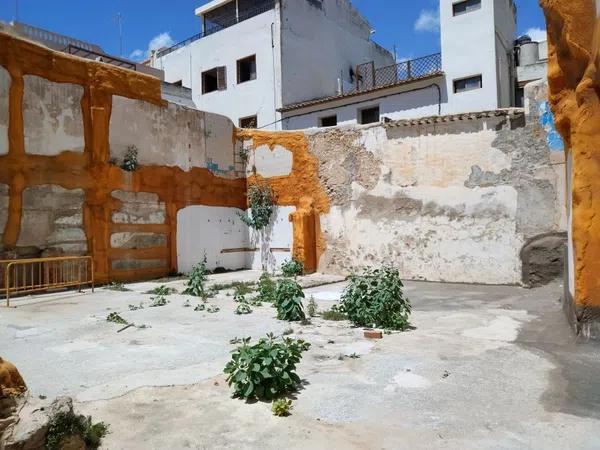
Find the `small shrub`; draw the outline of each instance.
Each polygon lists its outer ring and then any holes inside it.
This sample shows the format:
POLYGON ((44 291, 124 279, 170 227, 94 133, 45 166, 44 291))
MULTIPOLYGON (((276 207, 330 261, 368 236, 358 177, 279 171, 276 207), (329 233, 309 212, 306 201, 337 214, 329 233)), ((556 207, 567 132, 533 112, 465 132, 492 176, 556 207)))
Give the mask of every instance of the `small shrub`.
POLYGON ((305 297, 301 286, 292 279, 284 279, 279 281, 278 281, 275 294, 277 313, 277 318, 280 320, 293 321, 299 321, 305 319, 305 314, 303 308, 302 299, 305 297))
POLYGON ((205 311, 206 309, 206 305, 202 304, 198 304, 194 309, 194 311, 205 311))
POLYGON ((151 290, 146 292, 146 294, 151 294, 159 296, 166 296, 177 293, 176 289, 169 287, 165 285, 161 285, 151 290))
POLYGON ((244 315, 249 314, 253 313, 252 312, 251 306, 246 303, 242 303, 238 305, 235 311, 235 314, 240 315, 244 315))
POLYGON ((246 303, 246 299, 244 295, 237 293, 235 293, 234 296, 234 302, 239 303, 246 303))
POLYGON ((128 306, 130 311, 135 311, 139 310, 144 309, 144 305, 142 301, 139 305, 140 306, 136 306, 131 304, 128 306))
POLYGON ((308 303, 307 310, 309 317, 316 317, 318 312, 318 307, 316 302, 314 296, 311 296, 308 303))
POLYGON ((347 315, 339 309, 339 307, 335 305, 333 305, 330 310, 321 313, 321 317, 326 320, 333 321, 343 321, 348 319, 347 315))
POLYGON ((206 309, 207 312, 210 313, 216 313, 220 311, 220 308, 215 305, 209 305, 206 309))
POLYGON ((268 183, 264 183, 260 184, 252 184, 248 189, 247 197, 250 210, 250 216, 243 214, 239 214, 240 219, 247 225, 255 230, 259 231, 267 227, 269 224, 274 211, 274 198, 272 190, 268 183))
POLYGON ((260 299, 260 297, 254 297, 249 299, 245 302, 251 306, 258 307, 262 306, 262 302, 260 299))
POLYGON ((73 436, 79 436, 84 442, 89 449, 95 449, 99 447, 102 440, 108 433, 108 426, 103 422, 93 424, 90 416, 86 417, 82 415, 77 415, 71 411, 67 412, 61 412, 55 415, 50 421, 45 443, 45 450, 60 450, 66 439, 73 436))
POLYGON ((250 338, 244 339, 243 344, 232 352, 232 359, 227 364, 223 372, 228 375, 227 380, 228 384, 234 388, 234 396, 243 398, 247 400, 254 398, 271 400, 287 393, 295 391, 302 381, 296 373, 296 366, 302 358, 302 353, 310 348, 310 344, 302 340, 297 340, 286 338, 278 342, 271 333, 254 345, 249 345, 250 338))
POLYGON ((129 324, 129 322, 122 317, 116 312, 112 312, 107 316, 106 321, 118 324, 125 325, 129 324))
POLYGON ((110 283, 104 287, 104 289, 113 291, 122 292, 126 292, 131 291, 131 290, 125 287, 123 283, 117 282, 112 282, 110 283))
POLYGON ((276 284, 267 272, 263 272, 259 280, 258 287, 259 297, 262 302, 271 303, 275 303, 275 296, 276 284))
POLYGON ((292 401, 287 399, 278 399, 273 402, 272 407, 272 411, 273 415, 280 417, 285 417, 290 415, 290 411, 292 407, 292 401))
POLYGON ((136 146, 132 145, 128 146, 125 154, 121 168, 126 171, 131 172, 135 171, 138 167, 138 150, 136 146))
POLYGON ((190 295, 197 297, 206 297, 205 285, 207 280, 208 271, 206 266, 207 262, 207 258, 204 254, 203 260, 199 263, 194 266, 192 270, 186 283, 186 288, 183 294, 190 295))
POLYGON ((398 269, 391 267, 384 267, 380 269, 366 269, 362 275, 354 275, 349 278, 349 284, 342 295, 341 302, 341 309, 355 325, 363 327, 375 327, 396 330, 405 330, 410 327, 409 320, 411 309, 410 301, 404 297, 403 286, 398 269))
POLYGON ((303 263, 295 258, 290 259, 292 260, 287 260, 282 264, 281 269, 282 272, 285 277, 295 277, 303 274, 304 270, 304 266, 303 263))
POLYGON ((254 283, 246 282, 235 282, 231 284, 234 289, 234 295, 246 295, 251 293, 254 292, 254 283))
POLYGON ((165 296, 160 295, 158 295, 154 297, 151 297, 152 303, 148 306, 151 307, 160 307, 165 306, 169 303, 165 296))

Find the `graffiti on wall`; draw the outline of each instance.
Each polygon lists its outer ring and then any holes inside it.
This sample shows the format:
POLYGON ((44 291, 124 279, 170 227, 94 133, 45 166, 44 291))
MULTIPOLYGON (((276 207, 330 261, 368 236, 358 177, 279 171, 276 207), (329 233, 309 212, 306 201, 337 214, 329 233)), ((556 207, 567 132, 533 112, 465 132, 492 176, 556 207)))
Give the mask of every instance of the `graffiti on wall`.
POLYGON ((540 123, 546 133, 546 139, 548 147, 552 151, 564 151, 564 141, 556 128, 554 116, 551 110, 550 104, 548 101, 540 102, 539 109, 540 123))

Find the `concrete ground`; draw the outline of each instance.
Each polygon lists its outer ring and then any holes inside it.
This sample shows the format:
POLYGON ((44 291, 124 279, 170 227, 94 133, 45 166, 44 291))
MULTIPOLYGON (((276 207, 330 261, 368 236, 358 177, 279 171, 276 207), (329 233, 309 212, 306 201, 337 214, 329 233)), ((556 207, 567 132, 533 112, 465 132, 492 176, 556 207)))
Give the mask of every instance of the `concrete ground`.
MULTIPOLYGON (((413 448, 476 449, 485 448, 600 448, 600 346, 579 342, 569 329, 559 306, 560 284, 532 290, 509 287, 480 286, 408 282, 405 290, 413 305, 413 331, 385 336, 382 341, 369 341, 347 322, 329 322, 317 317, 307 326, 276 321, 273 307, 258 307, 251 315, 235 316, 233 299, 226 290, 210 301, 221 309, 213 314, 192 310, 198 302, 188 296, 171 295, 167 306, 129 311, 128 304, 151 303, 145 291, 160 283, 141 283, 128 286, 132 292, 115 292, 99 289, 93 294, 56 294, 15 301, 17 309, 0 309, 0 354, 16 364, 34 395, 73 395, 78 410, 110 424, 111 434, 104 440, 103 449, 262 448, 344 448, 413 448), (247 403, 233 398, 221 372, 234 346, 228 343, 233 337, 260 337, 270 331, 279 334, 291 327, 295 336, 313 344, 298 367, 305 384, 295 397, 293 414, 286 418, 272 417, 269 403, 247 403), (144 328, 132 328, 116 333, 122 327, 104 320, 113 310, 144 328), (183 307, 188 298, 193 307, 183 307)), ((321 310, 328 309, 339 299, 344 283, 306 288, 307 297, 313 294, 321 310)), ((258 279, 257 271, 210 276, 213 282, 258 279)), ((302 281, 308 285, 337 280, 321 276, 302 281)), ((182 291, 183 280, 166 283, 182 291)))

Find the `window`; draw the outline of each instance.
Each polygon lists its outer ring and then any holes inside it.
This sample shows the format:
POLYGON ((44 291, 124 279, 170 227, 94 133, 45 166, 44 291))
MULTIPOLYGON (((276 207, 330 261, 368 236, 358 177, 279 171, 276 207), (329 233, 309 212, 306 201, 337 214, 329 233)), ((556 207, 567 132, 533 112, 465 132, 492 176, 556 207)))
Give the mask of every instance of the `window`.
POLYGON ((237 61, 237 80, 238 84, 257 79, 256 66, 256 56, 254 55, 237 61))
POLYGON ((226 90, 226 67, 222 66, 206 71, 202 73, 202 93, 205 94, 219 90, 226 90))
POLYGON ((477 10, 481 8, 481 0, 465 0, 453 4, 453 16, 456 16, 468 13, 477 10))
POLYGON ((454 93, 460 93, 478 89, 482 88, 482 76, 480 75, 475 76, 457 80, 454 81, 454 93))
POLYGON ((332 127, 337 126, 337 115, 331 115, 333 116, 328 116, 320 118, 319 121, 319 126, 322 127, 332 127))
POLYGON ((255 115, 256 116, 251 116, 239 119, 239 127, 242 128, 249 128, 247 129, 257 128, 258 126, 257 116, 255 115))
POLYGON ((359 124, 366 124, 375 123, 380 121, 380 110, 379 106, 363 109, 359 111, 359 124))

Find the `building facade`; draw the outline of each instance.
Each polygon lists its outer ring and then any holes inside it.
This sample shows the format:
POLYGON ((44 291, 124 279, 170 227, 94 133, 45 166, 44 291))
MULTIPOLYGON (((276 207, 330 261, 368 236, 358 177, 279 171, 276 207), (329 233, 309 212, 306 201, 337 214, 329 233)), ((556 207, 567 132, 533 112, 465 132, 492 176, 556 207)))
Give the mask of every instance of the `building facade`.
POLYGON ((197 9, 196 14, 202 21, 202 32, 171 48, 158 51, 151 60, 152 67, 164 70, 166 81, 191 88, 194 102, 199 109, 226 115, 240 127, 281 128, 281 109, 284 105, 334 95, 345 79, 349 85, 353 80, 355 67, 373 61, 380 67, 394 63, 392 54, 371 40, 372 28, 348 0, 215 0, 197 9))

